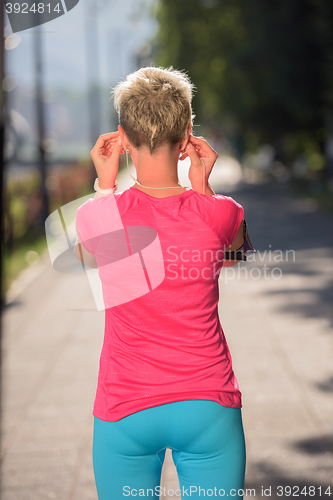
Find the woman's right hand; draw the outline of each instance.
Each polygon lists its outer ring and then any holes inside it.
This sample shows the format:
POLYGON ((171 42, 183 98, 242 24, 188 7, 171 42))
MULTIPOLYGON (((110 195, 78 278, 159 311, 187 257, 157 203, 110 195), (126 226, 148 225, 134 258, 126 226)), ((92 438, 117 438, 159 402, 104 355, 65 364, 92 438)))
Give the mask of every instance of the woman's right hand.
POLYGON ((189 156, 191 163, 188 176, 192 186, 194 185, 203 186, 203 180, 207 186, 208 184, 208 178, 218 157, 218 154, 203 137, 196 137, 191 134, 188 141, 185 152, 178 159, 183 160, 189 156), (205 169, 205 180, 204 177, 204 167, 205 169))
POLYGON ((100 135, 94 147, 90 152, 96 171, 99 182, 100 189, 108 189, 114 187, 116 178, 118 173, 119 163, 119 155, 123 153, 123 148, 119 132, 114 132, 100 135))

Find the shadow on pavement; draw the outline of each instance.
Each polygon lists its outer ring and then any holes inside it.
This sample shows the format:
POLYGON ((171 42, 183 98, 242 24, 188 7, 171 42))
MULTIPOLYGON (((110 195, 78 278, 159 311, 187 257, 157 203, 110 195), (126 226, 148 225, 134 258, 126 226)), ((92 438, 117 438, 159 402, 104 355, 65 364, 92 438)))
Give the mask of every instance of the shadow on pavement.
MULTIPOLYGON (((305 199, 297 198, 288 187, 274 183, 255 184, 240 184, 231 192, 227 193, 244 207, 245 216, 247 220, 252 241, 258 252, 256 259, 256 265, 262 266, 271 252, 279 250, 285 254, 289 249, 296 252, 293 260, 291 251, 284 262, 280 262, 276 264, 282 271, 283 275, 292 274, 310 278, 302 281, 301 288, 285 288, 282 281, 280 287, 266 293, 271 294, 287 295, 288 299, 281 306, 281 312, 310 318, 325 318, 333 327, 333 280, 329 271, 333 261, 333 216, 325 211, 317 210, 305 199), (266 250, 267 255, 265 260, 258 259, 259 255, 263 256, 266 250)), ((223 194, 223 187, 215 192, 223 194)))
POLYGON ((244 495, 244 499, 254 497, 254 494, 247 490, 255 490, 255 497, 260 498, 268 497, 272 499, 299 498, 311 498, 317 500, 329 499, 332 494, 332 485, 322 483, 306 479, 302 477, 296 477, 288 478, 279 468, 267 461, 261 461, 256 464, 258 473, 262 477, 256 483, 245 481, 244 495))
MULTIPOLYGON (((271 245, 272 249, 288 250, 289 249, 300 250, 322 248, 333 248, 333 216, 321 210, 316 210, 306 199, 296 198, 287 186, 269 182, 261 184, 240 184, 232 191, 228 191, 227 196, 231 196, 245 208, 245 217, 248 221, 252 239, 257 249, 263 251, 271 245)), ((223 194, 223 187, 216 190, 216 194, 223 194)))
POLYGON ((1 306, 1 310, 7 310, 14 307, 18 307, 22 306, 22 301, 18 300, 14 300, 14 301, 7 303, 3 303, 1 306))
MULTIPOLYGON (((333 486, 328 482, 310 479, 310 475, 315 476, 319 476, 319 471, 329 477, 332 468, 327 460, 327 465, 323 465, 318 463, 316 468, 311 470, 311 475, 309 470, 299 473, 292 467, 296 464, 290 464, 290 477, 280 467, 268 460, 260 460, 251 465, 255 469, 257 479, 255 482, 245 480, 245 490, 244 499, 254 495, 249 490, 255 490, 255 497, 262 497, 268 496, 273 499, 291 497, 321 499, 325 498, 329 499, 333 492, 333 486), (246 488, 248 491, 246 495, 246 488)), ((290 448, 299 453, 309 455, 307 456, 320 455, 324 458, 333 453, 333 435, 326 435, 321 437, 314 437, 290 443, 290 448)))
POLYGON ((318 389, 324 392, 333 392, 333 377, 330 377, 330 378, 323 382, 316 384, 317 389, 318 389))
POLYGON ((327 435, 325 436, 312 438, 299 441, 294 444, 294 447, 299 450, 306 453, 311 454, 329 453, 333 453, 333 435, 327 435))

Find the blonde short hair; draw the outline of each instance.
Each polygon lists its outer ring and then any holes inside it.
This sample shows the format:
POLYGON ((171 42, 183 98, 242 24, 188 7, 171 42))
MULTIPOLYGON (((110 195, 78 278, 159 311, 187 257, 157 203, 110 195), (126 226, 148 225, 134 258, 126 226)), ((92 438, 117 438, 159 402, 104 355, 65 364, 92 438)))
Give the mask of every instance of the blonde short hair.
POLYGON ((113 89, 114 104, 119 116, 119 121, 131 143, 136 147, 147 146, 151 154, 164 144, 174 144, 186 136, 187 127, 193 123, 193 118, 191 104, 194 86, 185 72, 168 68, 154 67, 150 66, 140 69, 130 74, 113 89))

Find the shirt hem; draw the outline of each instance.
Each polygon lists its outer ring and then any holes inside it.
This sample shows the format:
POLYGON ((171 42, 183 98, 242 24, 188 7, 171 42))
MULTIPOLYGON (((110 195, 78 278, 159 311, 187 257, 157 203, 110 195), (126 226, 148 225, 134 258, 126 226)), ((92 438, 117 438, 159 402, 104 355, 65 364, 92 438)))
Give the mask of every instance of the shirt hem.
POLYGON ((214 401, 223 406, 234 408, 242 408, 242 404, 241 393, 237 394, 233 393, 219 393, 215 394, 206 392, 207 393, 203 393, 192 395, 184 395, 183 393, 178 395, 172 394, 169 398, 164 395, 152 398, 149 398, 149 402, 144 400, 140 405, 137 400, 136 402, 122 403, 123 409, 115 408, 106 412, 101 409, 94 406, 92 414, 99 419, 110 422, 115 422, 140 411, 154 407, 179 401, 198 400, 205 400, 214 401))

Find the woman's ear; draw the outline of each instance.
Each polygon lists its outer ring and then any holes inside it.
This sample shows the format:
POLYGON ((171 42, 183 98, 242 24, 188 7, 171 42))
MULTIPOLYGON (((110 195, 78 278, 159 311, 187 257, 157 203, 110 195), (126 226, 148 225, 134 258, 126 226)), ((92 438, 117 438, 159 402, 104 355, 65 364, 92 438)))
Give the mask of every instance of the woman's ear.
POLYGON ((125 139, 125 133, 123 128, 120 124, 118 127, 118 131, 122 142, 123 147, 125 147, 125 143, 124 145, 125 139))
POLYGON ((186 134, 183 140, 182 141, 182 149, 185 150, 187 144, 190 136, 191 135, 192 127, 190 124, 187 129, 186 134))
POLYGON ((120 124, 118 127, 118 131, 122 142, 122 146, 124 149, 129 147, 130 143, 122 126, 120 124))

